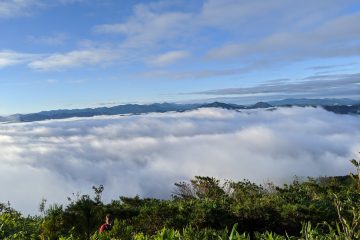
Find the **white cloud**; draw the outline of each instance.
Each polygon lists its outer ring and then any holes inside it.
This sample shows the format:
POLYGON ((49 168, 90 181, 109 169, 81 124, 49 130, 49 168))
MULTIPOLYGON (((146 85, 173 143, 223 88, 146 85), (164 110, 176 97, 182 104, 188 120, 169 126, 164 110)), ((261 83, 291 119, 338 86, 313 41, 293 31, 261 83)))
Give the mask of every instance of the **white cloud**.
POLYGON ((35 59, 39 56, 35 54, 32 54, 20 53, 16 52, 7 50, 2 50, 4 51, 0 51, 0 68, 6 67, 19 64, 25 63, 35 59))
MULTIPOLYGON (((0 68, 20 64, 27 64, 29 68, 36 70, 45 71, 55 71, 79 67, 89 66, 93 65, 104 66, 118 60, 122 57, 120 51, 98 48, 85 48, 87 49, 76 50, 68 52, 63 53, 43 54, 37 54, 21 53, 13 51, 6 50, 0 51, 0 68)), ((55 39, 47 39, 53 44, 55 44, 55 39)))
POLYGON ((170 51, 152 58, 148 61, 148 64, 152 66, 160 67, 172 64, 182 59, 186 58, 190 56, 190 53, 186 51, 182 51, 181 50, 177 51, 170 51))
POLYGON ((50 202, 66 202, 66 197, 75 192, 89 193, 92 185, 104 184, 105 188, 104 196, 105 200, 114 199, 121 195, 133 196, 137 194, 150 197, 169 197, 174 183, 181 180, 187 180, 197 175, 204 175, 237 180, 247 178, 260 184, 269 179, 279 183, 290 180, 294 175, 303 176, 340 175, 348 173, 351 169, 348 160, 355 157, 360 147, 360 125, 359 116, 338 115, 316 108, 282 108, 275 111, 257 110, 239 112, 216 109, 204 109, 182 113, 151 114, 136 116, 121 116, 84 118, 26 123, 0 125, 0 188, 8 194, 0 196, 0 202, 10 200, 16 208, 26 212, 36 212, 40 199, 45 196, 50 202))
POLYGON ((93 31, 98 34, 116 34, 124 36, 117 48, 121 50, 127 57, 128 61, 138 62, 142 62, 150 66, 161 67, 166 66, 191 55, 190 50, 188 52, 186 43, 188 38, 192 37, 193 27, 193 15, 187 12, 171 11, 166 7, 173 5, 171 3, 159 2, 160 3, 139 4, 134 7, 133 15, 123 22, 119 23, 102 24, 94 27, 93 31), (174 51, 171 49, 178 49, 181 48, 185 50, 174 51), (159 53, 164 52, 163 55, 159 53))
POLYGON ((34 8, 36 8, 42 5, 40 0, 2 0, 0 3, 0 17, 6 18, 20 16, 25 16, 31 14, 34 8))
POLYGON ((172 45, 172 41, 180 42, 183 39, 187 37, 190 31, 192 31, 193 21, 193 14, 184 12, 169 11, 165 8, 163 10, 163 4, 149 4, 139 4, 134 7, 134 15, 124 22, 120 23, 106 24, 95 26, 94 31, 95 33, 106 34, 121 34, 127 37, 126 41, 123 43, 123 47, 134 48, 148 48, 148 47, 172 45))
MULTIPOLYGON (((356 1, 352 0, 338 0, 330 1, 322 0, 305 3, 286 0, 273 1, 205 0, 203 4, 196 7, 184 7, 184 2, 174 1, 161 1, 135 5, 131 16, 120 22, 105 23, 94 27, 93 31, 98 34, 119 34, 119 41, 108 43, 107 50, 98 49, 82 50, 75 50, 65 53, 53 53, 40 60, 31 62, 29 66, 34 69, 41 70, 53 70, 98 64, 103 61, 107 63, 116 61, 115 53, 120 51, 126 61, 134 63, 144 62, 151 66, 164 67, 182 58, 189 57, 189 61, 193 60, 190 56, 207 56, 206 62, 200 58, 197 64, 202 69, 183 68, 180 73, 169 72, 161 75, 170 76, 177 78, 219 77, 229 75, 238 75, 274 65, 317 58, 327 58, 356 56, 360 55, 358 38, 360 30, 358 26, 359 14, 344 11, 356 1), (213 63, 208 64, 208 59, 215 61, 233 58, 237 58, 236 67, 232 64, 220 64, 218 69, 213 69, 213 63), (183 49, 183 52, 176 51, 172 49, 183 49), (95 50, 96 54, 88 53, 95 50), (86 55, 93 56, 89 59, 86 55)), ((18 9, 27 9, 39 5, 56 7, 60 5, 87 1, 79 0, 57 0, 51 4, 41 0, 8 0, 0 3, 0 17, 2 12, 16 12, 8 5, 18 9)), ((66 40, 66 36, 59 34, 51 36, 29 37, 31 41, 53 45, 60 45, 66 40)), ((155 72, 149 72, 143 76, 160 75, 155 72)), ((23 10, 17 10, 19 15, 23 10)))
POLYGON ((1 0, 0 3, 0 18, 12 18, 22 16, 29 16, 33 14, 37 10, 41 8, 54 7, 61 5, 64 5, 77 3, 84 2, 84 0, 56 0, 52 1, 42 0, 1 0))
POLYGON ((94 65, 98 64, 103 65, 111 62, 119 58, 118 53, 114 51, 103 49, 87 49, 83 50, 78 50, 65 53, 56 53, 41 59, 31 62, 27 65, 32 69, 44 71, 53 70, 59 70, 83 66, 88 65, 94 65))
POLYGON ((109 23, 95 26, 94 31, 99 34, 119 34, 123 40, 120 47, 137 53, 142 52, 140 58, 146 61, 160 51, 168 51, 175 48, 182 48, 194 55, 205 54, 208 60, 218 61, 223 59, 236 58, 240 67, 233 69, 228 69, 222 66, 217 70, 210 69, 194 70, 184 70, 180 73, 172 72, 147 72, 144 76, 163 76, 167 78, 171 76, 180 76, 174 78, 194 78, 198 77, 236 75, 276 65, 316 58, 328 58, 356 56, 360 55, 358 39, 360 31, 358 25, 358 14, 345 13, 346 8, 357 1, 351 0, 339 1, 341 0, 330 1, 322 0, 304 3, 299 1, 282 0, 278 1, 266 1, 256 0, 252 1, 232 0, 207 0, 198 8, 191 11, 181 11, 177 8, 171 8, 169 3, 162 1, 158 3, 139 4, 134 7, 133 15, 124 21, 117 23, 109 23), (225 36, 220 41, 218 36, 225 36))
POLYGON ((255 20, 254 18, 258 17, 271 12, 271 11, 284 5, 284 1, 250 1, 228 0, 209 0, 204 2, 204 4, 199 15, 199 20, 203 25, 228 29, 232 29, 236 28, 240 25, 247 24, 255 20))
POLYGON ((356 13, 351 15, 339 16, 310 28, 311 30, 305 31, 299 27, 295 27, 291 30, 286 28, 282 25, 284 29, 280 29, 251 42, 234 41, 226 44, 209 52, 208 58, 213 59, 235 58, 248 59, 256 59, 260 56, 270 61, 289 60, 298 60, 317 57, 325 58, 351 56, 360 55, 359 44, 357 40, 360 36, 360 26, 356 23, 360 21, 360 14, 356 13))
POLYGON ((347 5, 357 2, 353 0, 335 0, 331 1, 321 0, 305 3, 298 1, 284 0, 272 1, 252 0, 254 1, 238 0, 206 0, 199 15, 199 20, 202 25, 225 29, 248 35, 254 34, 259 36, 263 36, 274 31, 282 31, 286 30, 291 31, 295 29, 304 29, 318 24, 325 23, 328 19, 342 14, 347 5))

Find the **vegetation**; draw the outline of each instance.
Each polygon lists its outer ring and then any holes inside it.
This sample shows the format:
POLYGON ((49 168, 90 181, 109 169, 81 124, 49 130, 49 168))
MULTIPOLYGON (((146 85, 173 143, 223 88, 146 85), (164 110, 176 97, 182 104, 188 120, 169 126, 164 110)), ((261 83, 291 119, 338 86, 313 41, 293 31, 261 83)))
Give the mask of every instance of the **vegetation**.
POLYGON ((25 216, 11 208, 10 204, 0 204, 0 239, 42 239, 51 240, 55 239, 68 240, 96 239, 100 240, 111 239, 158 240, 166 239, 170 240, 211 239, 221 240, 262 239, 332 239, 347 240, 360 239, 360 161, 352 160, 357 173, 342 177, 324 177, 315 179, 309 178, 303 182, 296 178, 291 184, 279 186, 270 183, 264 186, 245 180, 237 182, 231 181, 222 182, 216 178, 198 176, 189 182, 176 183, 172 198, 167 200, 120 197, 109 204, 104 204, 101 199, 101 195, 104 190, 103 186, 93 187, 95 196, 83 195, 74 195, 66 206, 55 204, 46 207, 46 199, 40 203, 40 216, 25 216), (97 229, 101 224, 106 213, 111 213, 115 218, 112 230, 105 233, 98 233, 97 229))

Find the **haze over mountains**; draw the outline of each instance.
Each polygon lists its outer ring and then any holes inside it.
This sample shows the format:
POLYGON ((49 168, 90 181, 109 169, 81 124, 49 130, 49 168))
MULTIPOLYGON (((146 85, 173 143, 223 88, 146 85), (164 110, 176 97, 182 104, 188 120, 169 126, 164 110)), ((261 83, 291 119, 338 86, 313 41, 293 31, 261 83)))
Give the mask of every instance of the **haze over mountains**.
POLYGON ((146 105, 134 104, 128 104, 109 107, 88 108, 80 109, 67 109, 44 111, 36 113, 11 115, 6 117, 0 117, 0 122, 29 122, 56 119, 64 119, 74 117, 90 117, 102 115, 136 114, 155 113, 161 113, 175 111, 180 112, 210 107, 237 110, 246 109, 269 108, 280 107, 284 106, 288 107, 295 106, 322 106, 325 110, 341 114, 360 114, 360 100, 344 99, 284 99, 284 100, 261 102, 251 105, 240 105, 236 104, 219 102, 186 104, 168 103, 155 103, 146 105))

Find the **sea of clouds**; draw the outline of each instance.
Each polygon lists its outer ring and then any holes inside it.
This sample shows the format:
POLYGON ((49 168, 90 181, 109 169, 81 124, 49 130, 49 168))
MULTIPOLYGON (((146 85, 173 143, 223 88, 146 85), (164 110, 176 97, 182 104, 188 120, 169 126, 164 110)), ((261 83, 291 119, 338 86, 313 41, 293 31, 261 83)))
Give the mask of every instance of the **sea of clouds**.
POLYGON ((10 201, 13 207, 25 213, 36 214, 41 198, 46 198, 49 203, 66 203, 69 195, 79 192, 86 194, 92 192, 91 186, 103 184, 105 188, 103 195, 105 202, 116 199, 121 195, 130 196, 169 198, 175 182, 192 179, 195 175, 210 176, 222 179, 241 180, 245 178, 260 184, 270 181, 280 184, 291 181, 294 175, 301 176, 314 176, 345 175, 353 169, 348 160, 358 157, 360 149, 360 116, 338 115, 319 108, 294 108, 282 108, 272 111, 262 109, 237 111, 210 108, 181 113, 157 113, 142 115, 118 116, 101 116, 89 118, 77 118, 27 123, 0 124, 0 202, 10 201))

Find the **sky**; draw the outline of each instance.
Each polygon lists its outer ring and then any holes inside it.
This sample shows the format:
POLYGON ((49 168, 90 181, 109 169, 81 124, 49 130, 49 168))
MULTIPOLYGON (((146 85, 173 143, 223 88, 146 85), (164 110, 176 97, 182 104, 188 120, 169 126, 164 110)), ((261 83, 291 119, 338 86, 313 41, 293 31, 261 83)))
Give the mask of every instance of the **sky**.
POLYGON ((296 174, 300 180, 310 176, 336 176, 343 175, 356 171, 348 160, 360 158, 360 115, 339 115, 320 108, 283 107, 273 111, 262 109, 236 111, 212 108, 206 108, 180 113, 155 113, 143 115, 115 116, 100 116, 89 118, 76 118, 25 123, 0 124, 0 202, 5 203, 9 201, 11 206, 25 214, 39 214, 38 205, 43 198, 47 199, 47 204, 59 203, 68 204, 67 197, 72 197, 72 193, 89 194, 93 197, 92 186, 104 185, 103 200, 107 203, 122 196, 133 197, 137 195, 143 197, 170 198, 175 182, 188 181, 196 176, 210 176, 222 180, 229 179, 235 181, 247 179, 258 184, 274 183, 278 185, 291 182, 296 174))
POLYGON ((360 88, 360 23, 360 2, 355 0, 332 0, 300 1, 280 0, 272 1, 254 0, 250 1, 236 0, 201 0, 197 1, 177 0, 159 1, 121 0, 0 0, 0 115, 34 112, 51 109, 93 107, 129 103, 172 102, 185 102, 219 98, 236 99, 237 103, 247 103, 257 97, 262 99, 297 98, 359 98, 360 88))

